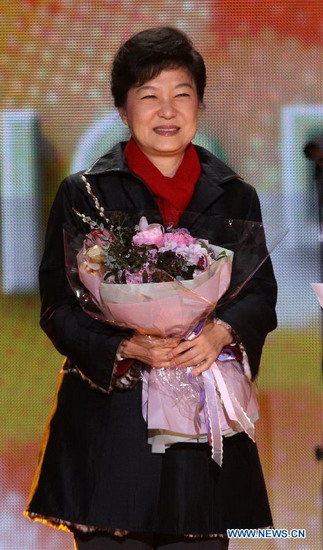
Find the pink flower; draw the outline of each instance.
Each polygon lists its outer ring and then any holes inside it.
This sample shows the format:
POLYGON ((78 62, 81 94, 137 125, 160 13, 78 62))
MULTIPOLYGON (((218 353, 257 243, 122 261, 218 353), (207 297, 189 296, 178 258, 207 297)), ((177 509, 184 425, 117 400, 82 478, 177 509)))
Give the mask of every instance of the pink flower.
POLYGON ((158 224, 150 224, 144 229, 140 231, 133 237, 132 241, 135 246, 148 245, 155 245, 158 247, 163 246, 164 242, 164 234, 162 226, 158 224))
POLYGON ((190 234, 187 229, 182 228, 175 231, 171 232, 165 234, 165 242, 173 242, 177 245, 179 246, 184 245, 188 246, 195 243, 196 239, 190 235, 190 234))

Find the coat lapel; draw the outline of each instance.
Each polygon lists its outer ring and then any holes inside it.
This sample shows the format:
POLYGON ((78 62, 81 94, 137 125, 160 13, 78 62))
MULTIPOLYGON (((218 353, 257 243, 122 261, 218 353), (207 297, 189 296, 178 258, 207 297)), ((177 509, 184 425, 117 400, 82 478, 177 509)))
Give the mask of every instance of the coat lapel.
POLYGON ((195 213, 197 215, 191 215, 187 218, 184 213, 181 221, 185 218, 192 220, 184 225, 188 228, 192 228, 195 222, 197 222, 200 216, 208 211, 213 204, 223 195, 224 191, 223 187, 228 181, 242 178, 223 162, 208 151, 201 147, 195 146, 199 156, 202 172, 197 184, 192 198, 187 208, 187 212, 195 213))
POLYGON ((196 223, 199 223, 201 217, 215 201, 219 199, 223 193, 223 190, 221 186, 215 184, 207 178, 207 177, 203 171, 196 185, 195 190, 192 198, 185 212, 181 217, 179 224, 180 228, 182 226, 192 230, 196 223))
POLYGON ((188 211, 202 213, 206 211, 223 193, 222 187, 218 184, 214 183, 208 179, 205 173, 202 173, 196 185, 194 193, 190 202, 187 208, 188 211))

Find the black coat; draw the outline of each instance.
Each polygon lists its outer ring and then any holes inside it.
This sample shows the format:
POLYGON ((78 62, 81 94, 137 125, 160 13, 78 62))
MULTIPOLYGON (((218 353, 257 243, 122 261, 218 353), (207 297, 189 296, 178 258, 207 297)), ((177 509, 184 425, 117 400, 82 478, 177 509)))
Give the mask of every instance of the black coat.
MULTIPOLYGON (((141 413, 141 383, 130 390, 116 390, 107 395, 117 349, 127 332, 96 321, 83 312, 67 281, 65 273, 62 228, 65 221, 85 233, 88 229, 73 211, 73 207, 83 213, 93 212, 93 204, 78 173, 65 179, 60 186, 49 218, 44 256, 40 268, 40 285, 42 304, 41 325, 59 352, 69 358, 61 375, 54 408, 48 428, 26 515, 46 520, 53 525, 61 523, 73 529, 73 525, 78 524, 104 529, 115 528, 136 531, 174 533, 222 533, 231 527, 257 527, 271 525, 271 517, 256 447, 244 433, 224 439, 224 460, 221 469, 210 459, 210 447, 206 444, 174 444, 164 455, 152 453, 146 441, 146 426, 141 413)), ((216 315, 230 324, 240 337, 247 351, 252 374, 256 376, 263 344, 267 333, 275 328, 276 284, 269 259, 236 299, 220 308, 216 315)), ((234 219, 261 221, 259 201, 255 190, 218 159, 202 148, 197 146, 202 172, 187 210, 234 219)), ((157 209, 154 198, 145 183, 127 169, 122 152, 123 145, 119 144, 92 166, 86 173, 94 193, 107 210, 133 210, 137 212, 157 209)))

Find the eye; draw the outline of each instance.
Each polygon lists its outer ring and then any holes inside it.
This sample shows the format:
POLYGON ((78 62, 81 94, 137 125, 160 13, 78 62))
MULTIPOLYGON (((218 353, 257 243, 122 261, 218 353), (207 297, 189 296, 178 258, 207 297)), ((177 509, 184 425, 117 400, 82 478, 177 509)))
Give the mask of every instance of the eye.
POLYGON ((141 97, 141 100, 150 99, 155 99, 156 97, 156 96, 152 94, 149 94, 141 97))
POLYGON ((183 93, 176 94, 176 97, 190 97, 190 94, 186 92, 181 92, 183 93))

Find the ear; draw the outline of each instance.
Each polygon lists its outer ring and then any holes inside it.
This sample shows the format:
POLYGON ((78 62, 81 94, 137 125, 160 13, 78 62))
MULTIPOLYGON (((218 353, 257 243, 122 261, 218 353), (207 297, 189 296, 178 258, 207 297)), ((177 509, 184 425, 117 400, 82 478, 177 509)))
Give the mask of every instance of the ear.
POLYGON ((118 110, 119 115, 123 123, 128 126, 128 124, 126 110, 124 107, 119 107, 118 110))

